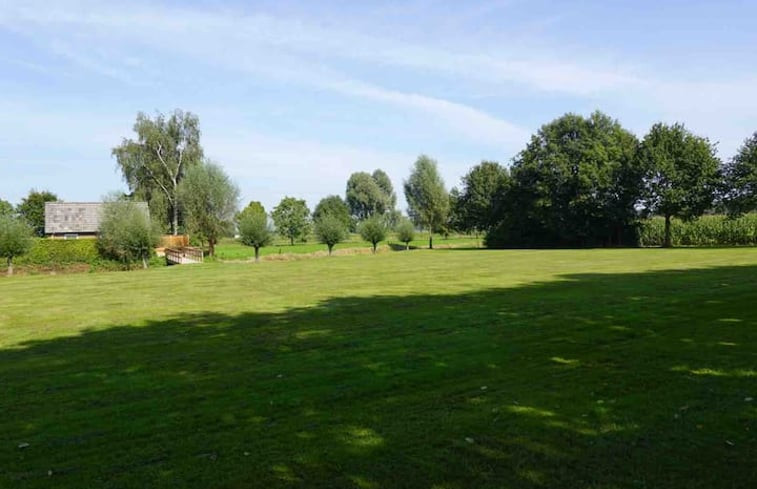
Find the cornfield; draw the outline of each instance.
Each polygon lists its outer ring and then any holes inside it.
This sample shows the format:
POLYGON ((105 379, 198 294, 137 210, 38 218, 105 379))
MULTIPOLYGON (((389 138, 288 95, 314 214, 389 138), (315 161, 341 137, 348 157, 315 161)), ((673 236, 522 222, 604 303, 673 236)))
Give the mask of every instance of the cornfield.
MULTIPOLYGON (((707 215, 690 222, 686 222, 676 219, 671 220, 671 238, 673 246, 757 246, 757 213, 752 213, 733 219, 723 215, 707 215)), ((639 245, 645 247, 662 246, 664 239, 664 218, 656 217, 642 221, 639 230, 639 245)))

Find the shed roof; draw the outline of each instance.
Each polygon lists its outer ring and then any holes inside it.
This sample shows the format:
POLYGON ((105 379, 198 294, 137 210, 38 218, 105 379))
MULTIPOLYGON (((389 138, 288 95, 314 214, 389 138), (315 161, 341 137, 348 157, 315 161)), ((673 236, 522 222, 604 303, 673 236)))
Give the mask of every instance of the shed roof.
MULTIPOLYGON (((96 233, 99 229, 101 213, 104 203, 100 202, 45 202, 45 234, 81 233, 96 233)), ((148 207, 146 202, 133 202, 147 213, 149 212, 148 207)))

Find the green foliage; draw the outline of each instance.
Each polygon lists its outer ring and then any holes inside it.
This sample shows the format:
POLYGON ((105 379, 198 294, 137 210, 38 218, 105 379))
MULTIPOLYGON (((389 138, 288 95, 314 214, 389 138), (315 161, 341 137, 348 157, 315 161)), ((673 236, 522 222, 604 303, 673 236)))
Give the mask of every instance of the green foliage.
POLYGON ((414 240, 415 236, 415 228, 413 224, 409 219, 403 218, 397 225, 395 229, 396 234, 397 238, 400 242, 405 243, 406 250, 409 248, 409 243, 414 240))
POLYGON ((636 217, 635 205, 640 195, 643 172, 635 157, 638 143, 634 135, 625 129, 615 120, 599 112, 595 112, 587 118, 574 114, 567 114, 541 127, 523 151, 515 158, 512 168, 512 183, 505 196, 498 226, 491 227, 486 239, 487 247, 561 247, 610 245, 628 243, 623 238, 632 233, 636 217))
POLYGON ((209 249, 209 255, 213 257, 215 250, 215 245, 221 237, 232 233, 234 218, 237 212, 239 196, 239 190, 220 166, 209 162, 205 162, 189 168, 178 189, 178 195, 184 210, 187 230, 192 234, 198 234, 208 241, 209 249))
MULTIPOLYGON (((721 215, 706 215, 697 219, 684 221, 676 219, 671 219, 670 233, 671 245, 677 246, 757 246, 757 213, 750 213, 737 218, 731 218, 721 215)), ((644 246, 663 246, 665 242, 665 220, 661 216, 641 221, 639 232, 639 245, 644 246)))
POLYGON ((97 243, 99 251, 104 258, 117 260, 125 264, 129 268, 133 262, 142 261, 143 268, 147 268, 149 260, 159 242, 159 232, 152 224, 148 215, 131 201, 120 200, 107 202, 103 207, 97 243))
POLYGON ((41 265, 59 265, 79 263, 86 263, 91 264, 97 261, 100 256, 98 250, 96 239, 80 239, 72 240, 46 239, 35 239, 28 253, 18 260, 18 264, 41 265))
POLYGON ((7 262, 8 270, 8 275, 13 275, 13 259, 18 256, 25 254, 31 246, 32 242, 32 229, 24 220, 10 216, 4 215, 0 215, 0 257, 5 258, 7 262))
POLYGON ((734 216, 757 210, 757 131, 740 147, 737 154, 726 164, 724 173, 726 190, 724 200, 729 213, 734 216))
POLYGON ((305 200, 297 199, 293 197, 284 197, 278 205, 274 209, 271 215, 278 233, 283 236, 287 237, 290 241, 290 246, 294 244, 295 239, 305 239, 310 229, 310 212, 306 204, 305 200))
POLYGON ((261 212, 262 206, 259 208, 248 206, 240 215, 238 222, 238 226, 240 237, 240 241, 245 245, 253 247, 255 251, 255 260, 259 262, 259 249, 272 243, 274 234, 268 221, 267 216, 264 211, 261 212))
POLYGON ((238 221, 249 215, 258 215, 267 216, 264 206, 258 201, 251 201, 242 211, 237 214, 236 219, 238 221))
POLYGON ((387 227, 385 221, 379 216, 373 216, 363 221, 358 227, 358 231, 361 237, 366 241, 371 243, 373 252, 376 253, 378 243, 386 239, 387 231, 387 227))
POLYGON ((352 219, 350 213, 350 209, 342 198, 336 195, 331 195, 322 199, 317 205, 313 213, 313 220, 316 222, 327 216, 331 216, 335 217, 341 221, 346 229, 352 228, 352 219))
POLYGON ((717 189, 721 183, 719 169, 720 163, 716 155, 715 145, 705 138, 694 135, 681 124, 667 125, 660 123, 653 126, 642 142, 638 155, 639 164, 645 169, 645 185, 643 202, 648 213, 663 216, 668 224, 664 246, 672 246, 669 229, 670 217, 676 217, 686 221, 700 216, 713 205, 717 189))
POLYGON ((27 196, 19 204, 16 209, 17 214, 23 219, 32 227, 35 234, 40 237, 44 236, 45 216, 45 203, 58 201, 57 195, 48 191, 39 191, 32 189, 27 196))
POLYGON ((133 128, 137 136, 136 140, 124 138, 119 146, 113 148, 112 153, 116 158, 117 164, 130 190, 136 198, 147 201, 154 216, 168 218, 167 224, 174 234, 178 233, 181 202, 178 193, 178 187, 190 167, 201 164, 203 157, 203 151, 200 142, 199 120, 197 116, 177 109, 167 117, 158 112, 153 120, 140 111, 133 128))
POLYGON ((348 180, 346 190, 346 202, 352 215, 356 220, 361 221, 375 215, 381 215, 393 209, 396 202, 396 196, 393 190, 391 182, 385 172, 377 170, 372 175, 365 172, 353 173, 348 180))
POLYGON ((334 246, 340 242, 344 241, 348 236, 348 226, 342 218, 334 214, 325 213, 321 215, 315 222, 315 233, 319 242, 327 245, 329 255, 331 255, 334 246))
POLYGON ((13 205, 9 202, 2 199, 0 199, 0 216, 9 216, 14 214, 15 212, 13 205))
POLYGON ((475 231, 484 233, 497 224, 503 211, 503 205, 506 193, 510 184, 510 178, 508 170, 496 162, 484 161, 472 168, 462 179, 462 188, 451 206, 455 218, 453 228, 465 232, 475 231))
POLYGON ((408 179, 404 184, 404 191, 408 206, 408 214, 418 226, 429 231, 429 248, 433 248, 431 233, 442 231, 447 222, 450 204, 448 194, 444 186, 444 182, 438 172, 436 161, 424 155, 420 155, 415 163, 408 179))

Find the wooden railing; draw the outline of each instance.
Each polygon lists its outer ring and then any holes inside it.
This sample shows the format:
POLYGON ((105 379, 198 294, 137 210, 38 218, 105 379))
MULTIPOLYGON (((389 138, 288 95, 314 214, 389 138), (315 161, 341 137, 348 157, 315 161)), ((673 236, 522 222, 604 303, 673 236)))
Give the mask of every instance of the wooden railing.
POLYGON ((165 248, 164 252, 167 264, 181 264, 202 263, 204 259, 204 255, 201 248, 189 247, 182 247, 178 248, 165 248))

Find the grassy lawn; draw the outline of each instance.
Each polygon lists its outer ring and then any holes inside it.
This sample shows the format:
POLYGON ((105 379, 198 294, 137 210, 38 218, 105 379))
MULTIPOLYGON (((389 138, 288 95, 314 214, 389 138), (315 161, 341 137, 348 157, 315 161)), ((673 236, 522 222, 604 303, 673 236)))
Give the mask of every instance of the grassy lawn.
POLYGON ((219 263, 130 272, 1 278, 0 285, 0 488, 305 487, 342 488, 748 488, 757 482, 757 250, 744 248, 545 251, 428 250, 257 264, 219 263))
MULTIPOLYGON (((312 236, 308 243, 296 243, 292 246, 288 240, 279 238, 273 245, 261 248, 260 252, 263 257, 271 255, 294 254, 326 253, 327 249, 326 245, 318 243, 312 236)), ((221 260, 250 260, 254 258, 254 249, 248 246, 243 245, 237 240, 228 238, 221 241, 216 248, 216 256, 221 260)), ((438 248, 473 248, 481 246, 481 240, 471 236, 452 236, 445 238, 438 236, 434 236, 434 245, 438 248)), ((342 250, 361 249, 367 250, 371 248, 371 244, 361 239, 359 235, 353 234, 344 242, 337 244, 334 249, 338 252, 342 250)), ((405 244, 398 241, 394 236, 390 236, 389 240, 384 242, 380 245, 384 248, 399 250, 404 250, 405 244)), ((428 235, 419 233, 414 241, 410 242, 411 248, 426 248, 428 244, 428 235)))

